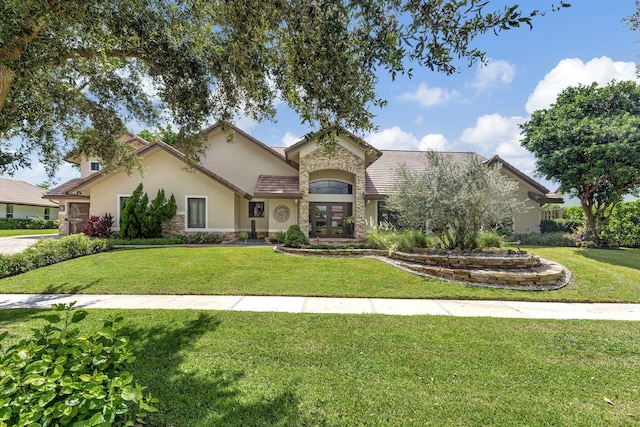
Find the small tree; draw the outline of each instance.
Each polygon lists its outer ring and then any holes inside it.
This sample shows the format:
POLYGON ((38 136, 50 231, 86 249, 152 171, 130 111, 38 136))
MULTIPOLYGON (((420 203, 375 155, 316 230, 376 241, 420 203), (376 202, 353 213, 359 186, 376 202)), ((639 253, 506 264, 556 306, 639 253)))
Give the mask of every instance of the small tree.
POLYGON ((163 189, 159 189, 156 197, 148 207, 146 214, 143 218, 141 231, 143 236, 147 238, 154 238, 161 237, 162 233, 162 223, 176 215, 177 209, 175 198, 172 194, 168 202, 165 196, 165 193, 163 189))
POLYGON ((431 152, 426 155, 427 167, 422 171, 414 171, 403 165, 398 168, 394 192, 387 201, 389 208, 397 213, 398 221, 402 227, 413 229, 423 229, 427 226, 436 233, 444 246, 450 249, 470 250, 476 247, 478 234, 483 227, 489 227, 506 222, 516 213, 525 210, 524 203, 514 196, 518 186, 516 182, 505 177, 500 170, 500 166, 489 168, 476 156, 472 156, 464 163, 454 162, 451 157, 431 152))
POLYGON ((177 210, 177 205, 173 193, 168 201, 167 200, 163 189, 159 189, 156 197, 150 204, 147 193, 142 194, 143 185, 141 182, 129 198, 125 204, 121 211, 120 226, 120 237, 125 239, 148 238, 154 238, 161 237, 162 233, 162 223, 176 215, 177 210))
POLYGON ((141 237, 141 222, 140 217, 135 213, 140 211, 139 205, 141 201, 143 185, 141 182, 132 193, 125 203, 121 211, 120 218, 120 237, 126 239, 135 239, 141 237))

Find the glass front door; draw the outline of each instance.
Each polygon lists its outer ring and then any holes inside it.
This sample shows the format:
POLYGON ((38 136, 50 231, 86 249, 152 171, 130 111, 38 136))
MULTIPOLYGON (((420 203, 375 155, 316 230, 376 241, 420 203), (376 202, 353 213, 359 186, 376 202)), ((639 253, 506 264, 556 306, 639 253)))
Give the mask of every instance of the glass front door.
POLYGON ((350 237, 349 229, 349 225, 344 223, 346 218, 352 215, 352 203, 329 203, 317 202, 311 204, 310 216, 311 232, 311 237, 322 237, 345 238, 350 237))

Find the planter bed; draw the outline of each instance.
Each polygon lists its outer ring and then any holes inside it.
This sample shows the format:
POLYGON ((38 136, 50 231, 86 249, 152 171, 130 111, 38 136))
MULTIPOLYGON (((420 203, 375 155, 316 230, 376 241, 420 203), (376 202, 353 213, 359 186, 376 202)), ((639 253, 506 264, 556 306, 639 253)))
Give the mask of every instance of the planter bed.
POLYGON ((560 264, 541 258, 532 254, 514 253, 477 253, 466 254, 456 253, 417 253, 417 254, 370 249, 324 249, 292 248, 277 246, 276 251, 287 254, 309 256, 374 257, 409 272, 420 275, 485 287, 535 291, 559 289, 567 285, 571 277, 570 271, 560 264))

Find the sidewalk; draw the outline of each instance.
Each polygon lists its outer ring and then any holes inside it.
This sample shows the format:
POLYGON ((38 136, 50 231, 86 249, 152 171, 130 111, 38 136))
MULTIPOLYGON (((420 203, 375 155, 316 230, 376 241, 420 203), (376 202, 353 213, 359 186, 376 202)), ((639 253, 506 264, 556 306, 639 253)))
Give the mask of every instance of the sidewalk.
POLYGON ((195 295, 89 295, 21 294, 0 294, 0 308, 48 308, 55 303, 66 303, 77 301, 77 307, 88 308, 145 309, 182 309, 301 313, 372 314, 397 315, 436 315, 466 317, 521 318, 530 319, 578 319, 640 321, 640 304, 608 304, 502 301, 390 299, 360 298, 291 297, 287 296, 217 296, 195 295))

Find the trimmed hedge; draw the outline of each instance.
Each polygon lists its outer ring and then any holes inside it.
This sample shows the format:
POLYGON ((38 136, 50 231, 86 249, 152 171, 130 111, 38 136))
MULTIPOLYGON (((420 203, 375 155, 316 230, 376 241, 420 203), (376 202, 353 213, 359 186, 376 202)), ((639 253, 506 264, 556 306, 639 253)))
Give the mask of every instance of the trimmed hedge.
POLYGON ((0 218, 0 230, 32 229, 58 229, 58 220, 45 220, 39 217, 34 217, 30 219, 8 218, 0 218))
POLYGON ((570 219, 562 218, 560 219, 542 220, 540 223, 540 231, 542 234, 553 233, 574 233, 583 225, 584 221, 579 219, 570 219))
POLYGON ((112 246, 108 240, 104 239, 89 238, 81 234, 76 234, 58 239, 54 238, 41 238, 23 252, 9 255, 4 255, 0 254, 0 278, 6 277, 23 273, 38 268, 57 263, 74 258, 106 251, 110 250, 112 246))
POLYGON ((566 234, 558 233, 549 233, 543 234, 535 232, 529 232, 527 233, 516 233, 514 236, 515 240, 520 242, 521 245, 547 246, 568 247, 576 247, 576 239, 566 234))

